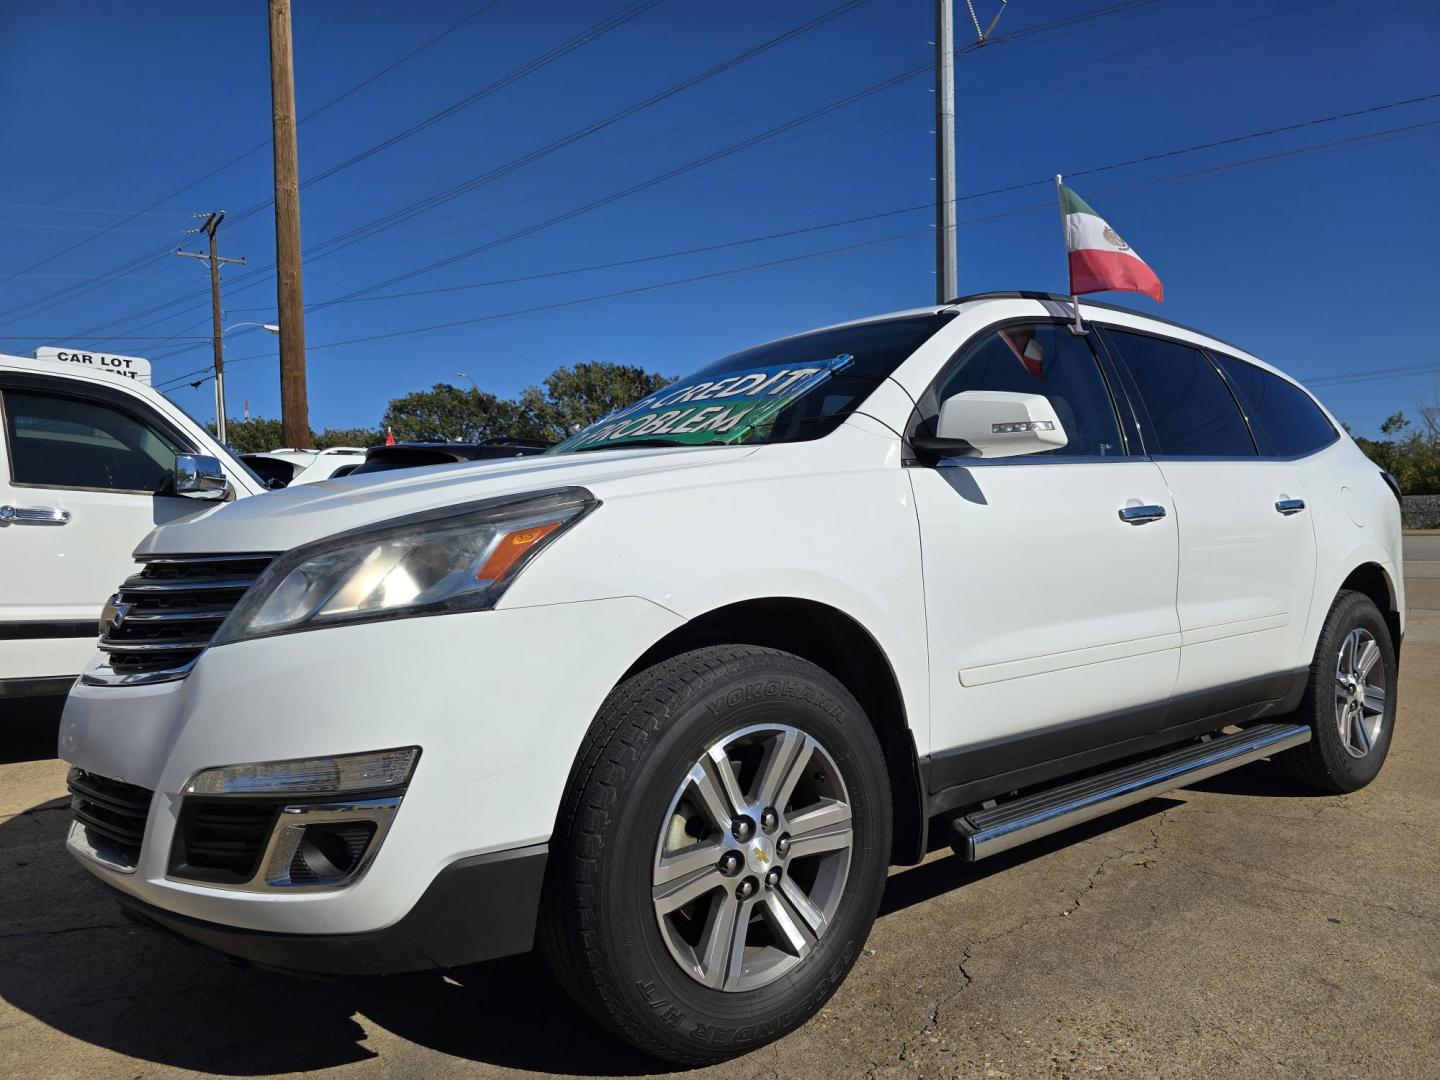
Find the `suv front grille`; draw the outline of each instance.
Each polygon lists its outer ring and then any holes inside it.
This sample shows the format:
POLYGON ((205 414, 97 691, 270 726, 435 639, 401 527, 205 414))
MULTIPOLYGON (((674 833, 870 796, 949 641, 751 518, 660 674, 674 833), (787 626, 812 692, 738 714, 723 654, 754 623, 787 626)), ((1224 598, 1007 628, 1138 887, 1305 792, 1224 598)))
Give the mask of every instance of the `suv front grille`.
POLYGON ((114 614, 103 623, 99 647, 107 656, 108 671, 101 668, 95 681, 108 684, 156 682, 186 676, 229 612, 275 557, 267 554, 141 556, 142 571, 124 581, 112 602, 114 614))
POLYGON ((137 864, 153 793, 147 789, 88 773, 78 768, 71 768, 67 778, 67 786, 72 796, 71 807, 76 822, 89 833, 92 848, 106 851, 108 861, 132 867, 137 864))

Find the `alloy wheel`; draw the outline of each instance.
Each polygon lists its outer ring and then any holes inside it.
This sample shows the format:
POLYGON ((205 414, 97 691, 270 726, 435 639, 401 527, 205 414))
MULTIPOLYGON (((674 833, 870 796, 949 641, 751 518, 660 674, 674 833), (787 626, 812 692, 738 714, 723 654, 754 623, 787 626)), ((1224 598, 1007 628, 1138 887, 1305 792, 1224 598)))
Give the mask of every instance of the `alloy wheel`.
POLYGON ((1385 715, 1386 693, 1384 665, 1380 663, 1381 653, 1375 638, 1369 630, 1357 626, 1344 638, 1338 653, 1335 678, 1335 713, 1341 744, 1350 755, 1357 758, 1365 757, 1379 738, 1385 715))
POLYGON ((852 810, 845 784, 829 753, 813 736, 784 724, 762 724, 737 730, 709 745, 680 783, 659 830, 652 879, 652 902, 665 945, 682 970, 711 989, 733 992, 754 990, 779 978, 810 954, 834 920, 848 878, 853 844, 852 810))

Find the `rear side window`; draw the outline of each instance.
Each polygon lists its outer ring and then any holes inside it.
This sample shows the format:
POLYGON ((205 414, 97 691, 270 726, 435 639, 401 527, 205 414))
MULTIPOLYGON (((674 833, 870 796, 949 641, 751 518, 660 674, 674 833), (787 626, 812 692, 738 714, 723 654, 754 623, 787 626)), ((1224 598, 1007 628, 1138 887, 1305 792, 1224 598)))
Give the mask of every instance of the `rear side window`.
POLYGON ((1175 456, 1254 456, 1258 453, 1232 393, 1208 358, 1196 348, 1176 342, 1106 328, 1105 335, 1133 377, 1149 420, 1152 453, 1175 456))
POLYGON ((1273 455, 1283 457, 1302 456, 1316 451, 1334 442, 1339 437, 1332 424, 1306 392, 1284 379, 1244 361, 1221 353, 1214 356, 1237 389, 1249 412, 1250 417, 1273 455))
POLYGON ((13 483, 58 488, 80 488, 157 493, 173 474, 178 447, 167 437, 127 413, 92 400, 24 391, 6 391, 4 395, 6 433, 13 483))
POLYGON ((1030 456, 1113 456, 1125 453, 1111 396, 1088 341, 1056 323, 1011 326, 986 335, 968 345, 943 374, 936 387, 920 402, 921 415, 932 431, 941 402, 961 392, 981 390, 1038 394, 1050 401, 1068 436, 1067 446, 1030 456))

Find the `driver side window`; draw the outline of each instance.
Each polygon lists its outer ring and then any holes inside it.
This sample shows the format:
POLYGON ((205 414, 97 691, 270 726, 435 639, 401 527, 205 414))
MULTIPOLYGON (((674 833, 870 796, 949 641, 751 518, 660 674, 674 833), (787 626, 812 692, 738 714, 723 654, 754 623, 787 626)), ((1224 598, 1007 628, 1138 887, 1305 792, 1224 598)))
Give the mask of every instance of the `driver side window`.
POLYGON ((953 395, 974 390, 1015 392, 1041 395, 1051 402, 1068 436, 1068 445, 1030 456, 1101 457, 1125 455, 1125 448, 1110 393, 1087 338, 1074 335, 1064 326, 1049 323, 1010 326, 984 335, 966 347, 943 374, 932 399, 922 403, 932 424, 941 403, 953 395))
POLYGON ((173 473, 177 453, 184 452, 170 438, 126 412, 90 399, 8 389, 4 394, 5 429, 13 483, 52 488, 78 488, 149 493, 157 493, 173 473))

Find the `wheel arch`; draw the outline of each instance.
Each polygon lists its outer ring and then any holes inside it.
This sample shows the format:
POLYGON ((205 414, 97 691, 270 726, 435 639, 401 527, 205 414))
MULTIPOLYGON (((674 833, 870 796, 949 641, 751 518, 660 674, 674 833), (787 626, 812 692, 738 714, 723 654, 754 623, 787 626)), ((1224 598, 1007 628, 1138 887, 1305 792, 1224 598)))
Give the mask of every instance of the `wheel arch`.
POLYGON ((828 672, 845 686, 862 706, 882 746, 892 794, 892 863, 911 864, 923 859, 927 842, 927 820, 915 746, 895 670, 874 636, 851 615, 820 601, 790 597, 766 597, 732 603, 694 617, 653 644, 621 677, 621 683, 637 672, 692 649, 721 644, 741 644, 772 648, 795 654, 828 672))
POLYGON ((1399 609, 1399 593, 1389 571, 1378 562, 1368 561, 1359 564, 1349 571, 1341 583, 1338 591, 1356 591, 1368 596, 1382 613, 1390 630, 1393 644, 1398 657, 1402 634, 1402 625, 1399 609))

